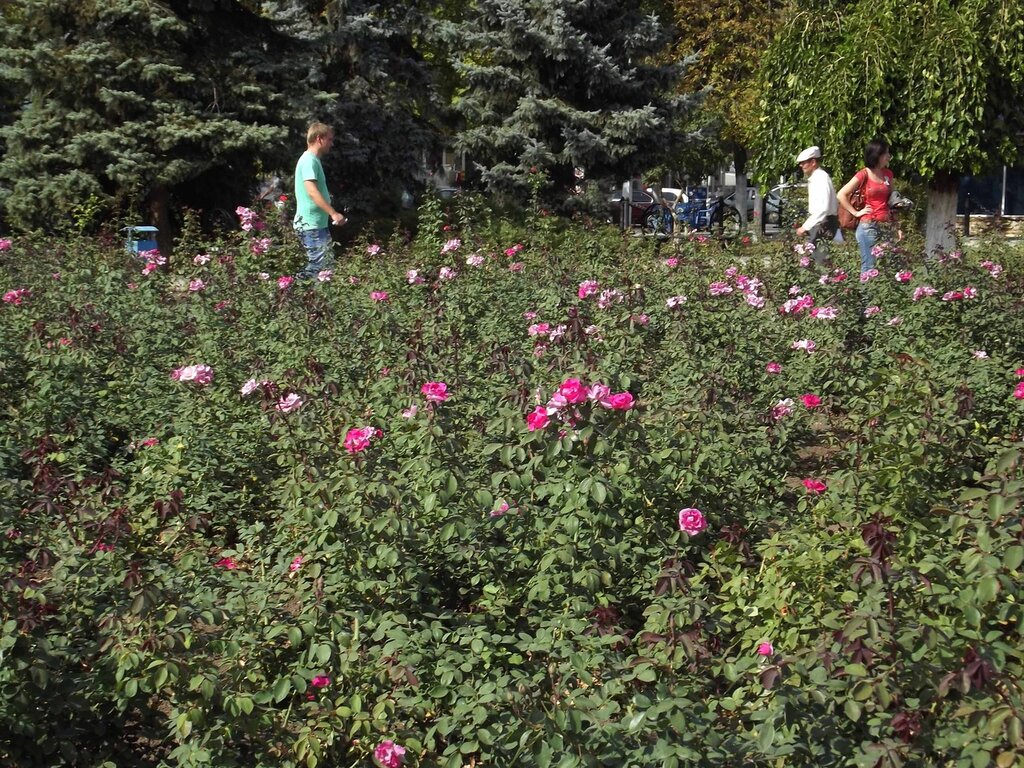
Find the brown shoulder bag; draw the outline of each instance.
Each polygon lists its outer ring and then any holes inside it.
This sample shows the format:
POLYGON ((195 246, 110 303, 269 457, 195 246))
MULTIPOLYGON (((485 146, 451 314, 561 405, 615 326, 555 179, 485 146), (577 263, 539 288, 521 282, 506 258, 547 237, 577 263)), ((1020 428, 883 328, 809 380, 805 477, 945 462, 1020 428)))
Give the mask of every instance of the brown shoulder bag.
MULTIPOLYGON (((859 222, 859 218, 850 213, 844 206, 839 204, 838 216, 841 228, 845 230, 855 230, 859 222)), ((865 173, 864 181, 851 194, 849 200, 852 207, 857 210, 861 210, 865 205, 864 192, 864 188, 867 178, 867 173, 865 173)))

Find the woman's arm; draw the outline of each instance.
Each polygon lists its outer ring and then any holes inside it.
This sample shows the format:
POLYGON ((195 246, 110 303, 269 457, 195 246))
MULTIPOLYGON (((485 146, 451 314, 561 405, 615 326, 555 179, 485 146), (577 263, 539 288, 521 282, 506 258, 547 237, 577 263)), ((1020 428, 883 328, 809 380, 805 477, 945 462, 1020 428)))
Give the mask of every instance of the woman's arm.
POLYGON ((862 183, 856 174, 852 179, 843 186, 837 193, 837 198, 840 205, 857 218, 871 212, 871 207, 867 205, 860 211, 856 210, 850 202, 849 197, 862 183))

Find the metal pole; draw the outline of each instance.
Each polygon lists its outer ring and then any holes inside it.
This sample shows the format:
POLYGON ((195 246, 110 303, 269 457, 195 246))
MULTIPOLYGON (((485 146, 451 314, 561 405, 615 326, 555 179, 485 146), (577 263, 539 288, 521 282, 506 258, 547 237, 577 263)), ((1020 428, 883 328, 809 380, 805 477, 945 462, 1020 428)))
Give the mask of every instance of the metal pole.
POLYGON ((970 193, 968 192, 965 199, 964 216, 963 233, 965 238, 970 236, 970 219, 971 197, 970 193))

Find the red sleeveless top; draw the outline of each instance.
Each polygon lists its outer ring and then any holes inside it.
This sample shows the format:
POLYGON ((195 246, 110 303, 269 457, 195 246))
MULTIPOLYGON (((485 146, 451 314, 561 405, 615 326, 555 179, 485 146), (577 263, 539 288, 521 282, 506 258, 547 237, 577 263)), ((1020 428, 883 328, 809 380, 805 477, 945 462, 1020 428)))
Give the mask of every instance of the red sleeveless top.
POLYGON ((859 180, 866 204, 871 207, 872 211, 860 218, 866 221, 890 221, 891 213, 888 203, 892 188, 893 174, 888 168, 882 169, 878 175, 883 178, 884 183, 877 183, 870 176, 867 169, 863 168, 854 176, 859 180))

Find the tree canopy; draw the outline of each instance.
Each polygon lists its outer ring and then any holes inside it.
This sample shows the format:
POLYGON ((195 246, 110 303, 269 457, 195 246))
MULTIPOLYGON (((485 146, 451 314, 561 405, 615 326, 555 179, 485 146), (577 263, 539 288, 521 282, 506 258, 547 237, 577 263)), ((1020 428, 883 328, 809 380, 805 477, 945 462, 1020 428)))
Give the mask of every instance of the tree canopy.
POLYGON ((668 30, 656 15, 609 0, 582 3, 566 0, 480 0, 464 21, 446 27, 463 85, 454 105, 463 122, 455 137, 456 145, 469 152, 487 184, 497 188, 525 188, 531 168, 549 171, 554 179, 569 184, 574 166, 585 167, 592 177, 638 170, 664 155, 681 138, 675 127, 675 117, 689 105, 687 99, 671 95, 671 86, 682 70, 678 64, 657 62, 655 56, 669 44, 668 30))
POLYGON ((1024 140, 1024 6, 1012 0, 873 0, 869 2, 797 2, 790 19, 766 51, 761 72, 765 87, 757 142, 759 170, 768 176, 792 169, 794 153, 807 144, 819 144, 833 167, 849 173, 860 166, 863 147, 873 137, 881 137, 893 144, 896 171, 924 178, 943 199, 930 200, 930 230, 937 231, 949 216, 949 180, 964 172, 980 172, 1000 163, 1014 163, 1024 140))
POLYGON ((8 150, 0 165, 0 177, 9 187, 3 203, 11 222, 23 227, 43 226, 68 213, 69 207, 90 197, 102 200, 160 198, 169 188, 206 177, 210 180, 252 179, 254 163, 285 137, 287 98, 280 88, 283 63, 295 47, 253 8, 237 2, 178 2, 153 4, 136 0, 113 0, 105 3, 28 0, 17 4, 17 23, 6 25, 0 40, 0 80, 22 103, 13 120, 0 131, 8 150))

